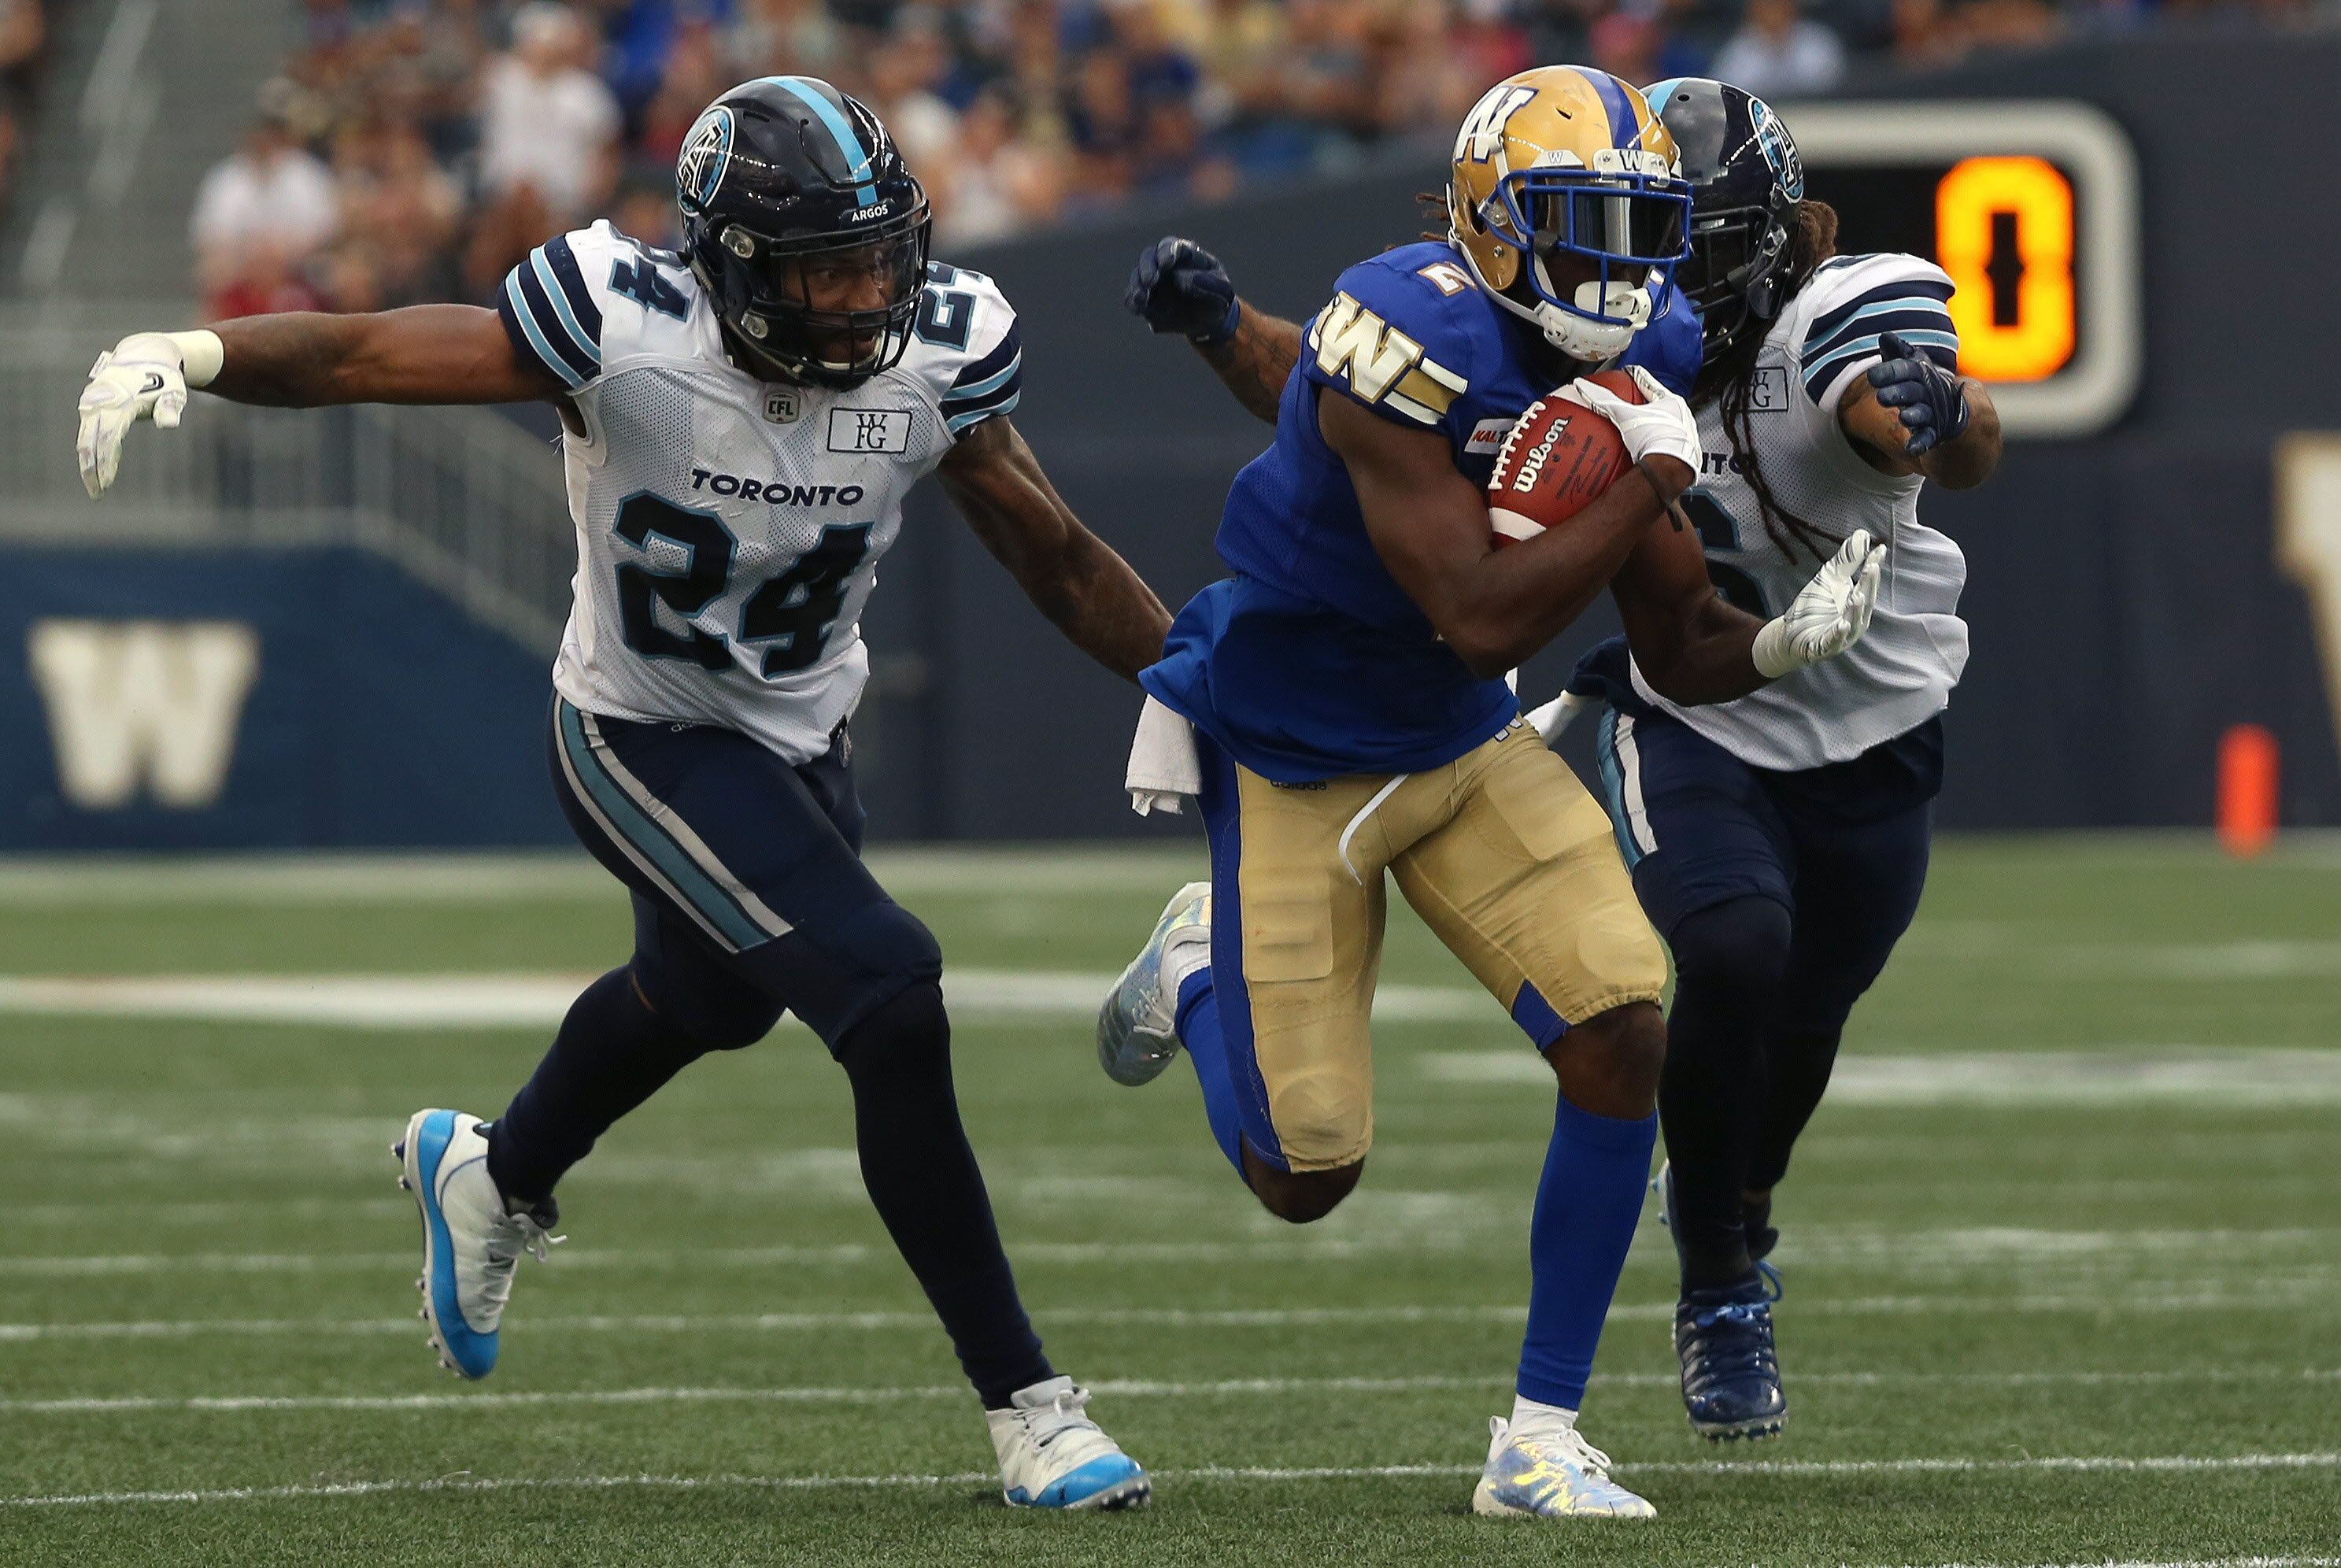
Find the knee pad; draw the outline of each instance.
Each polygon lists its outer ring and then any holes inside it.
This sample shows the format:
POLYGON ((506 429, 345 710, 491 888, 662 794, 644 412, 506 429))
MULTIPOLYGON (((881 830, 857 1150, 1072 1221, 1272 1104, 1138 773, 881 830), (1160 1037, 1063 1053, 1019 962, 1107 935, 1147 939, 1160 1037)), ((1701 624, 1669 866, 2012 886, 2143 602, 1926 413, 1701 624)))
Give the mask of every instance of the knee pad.
POLYGON ((834 1047, 835 1055, 851 1077, 928 1073, 947 1066, 950 1043, 949 1021, 939 985, 931 979, 915 981, 872 1008, 841 1037, 834 1047))
POLYGON ((768 1034, 780 1020, 783 1007, 760 989, 722 969, 712 960, 690 965, 691 974, 678 974, 676 964, 638 954, 631 968, 638 990, 661 1022, 704 1050, 734 1050, 752 1045, 768 1034))
POLYGON ((816 940, 834 954, 884 978, 883 989, 900 989, 902 983, 938 982, 941 973, 941 956, 937 940, 918 918, 890 899, 865 905, 815 934, 816 940))
POLYGON ((1767 999, 1777 990, 1787 967, 1793 934, 1793 918, 1788 909, 1770 897, 1749 894, 1698 911, 1678 923, 1670 939, 1680 984, 1710 993, 1748 999, 1767 999))

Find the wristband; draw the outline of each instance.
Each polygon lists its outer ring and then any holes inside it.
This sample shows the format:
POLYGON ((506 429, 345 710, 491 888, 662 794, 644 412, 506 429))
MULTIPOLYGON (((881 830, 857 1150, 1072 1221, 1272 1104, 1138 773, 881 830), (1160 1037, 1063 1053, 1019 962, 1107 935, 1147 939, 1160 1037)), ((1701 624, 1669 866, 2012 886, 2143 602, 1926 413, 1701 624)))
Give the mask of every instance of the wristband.
POLYGON ((176 348, 181 357, 183 378, 189 388, 203 388, 214 381, 224 367, 224 342, 215 332, 206 329, 190 331, 163 334, 176 348))

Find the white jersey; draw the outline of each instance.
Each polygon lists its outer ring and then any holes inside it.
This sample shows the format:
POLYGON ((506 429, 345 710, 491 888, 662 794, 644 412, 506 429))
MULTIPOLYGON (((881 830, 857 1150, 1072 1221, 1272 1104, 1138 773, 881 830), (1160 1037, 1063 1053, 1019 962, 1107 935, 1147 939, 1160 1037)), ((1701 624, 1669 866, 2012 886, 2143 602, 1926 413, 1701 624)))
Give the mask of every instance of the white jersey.
POLYGON ((932 263, 911 345, 896 366, 850 390, 763 383, 728 361, 712 305, 681 257, 633 241, 602 222, 540 246, 504 280, 498 310, 519 352, 565 385, 584 433, 563 429, 568 501, 580 547, 573 605, 553 674, 559 694, 583 711, 623 719, 717 724, 745 733, 795 764, 821 756, 857 705, 869 662, 858 623, 881 557, 900 533, 903 495, 975 424, 1014 408, 1021 392, 1021 353, 1013 312, 988 277, 932 263))
MULTIPOLYGON (((1838 539, 1865 528, 1888 546, 1874 622, 1862 640, 1847 653, 1789 674, 1747 696, 1719 704, 1683 707, 1658 696, 1637 666, 1632 678, 1637 693, 1753 766, 1798 771, 1846 760, 1927 722, 1945 707, 1968 657, 1967 628, 1956 612, 1967 573, 1964 556, 1952 539, 1919 523, 1916 507, 1923 479, 1884 475, 1864 462, 1838 424, 1838 403, 1854 378, 1879 361, 1879 334, 1894 330, 1948 365, 1958 343, 1946 305, 1954 285, 1934 264, 1904 254, 1841 257, 1822 265, 1773 324, 1755 363, 1749 425, 1762 475, 1779 505, 1838 539)), ((1753 489, 1734 465, 1719 405, 1698 414, 1706 471, 1683 503, 1703 539, 1710 574, 1726 598, 1767 618, 1780 614, 1822 564, 1808 548, 1785 552, 1768 530, 1753 489)))

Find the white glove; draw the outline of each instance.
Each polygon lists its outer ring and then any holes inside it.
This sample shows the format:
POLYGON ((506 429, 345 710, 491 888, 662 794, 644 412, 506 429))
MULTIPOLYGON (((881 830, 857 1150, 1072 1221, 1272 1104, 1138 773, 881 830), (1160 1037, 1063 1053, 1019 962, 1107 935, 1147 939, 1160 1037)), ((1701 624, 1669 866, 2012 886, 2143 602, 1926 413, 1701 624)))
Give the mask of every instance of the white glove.
POLYGON ((141 333, 124 338, 114 350, 99 355, 79 401, 78 464, 87 494, 94 499, 103 494, 117 475, 123 442, 132 424, 150 416, 159 428, 175 428, 181 422, 190 387, 204 386, 216 377, 224 361, 224 347, 216 333, 201 330, 183 333, 141 333))
POLYGON ((1659 383, 1646 368, 1633 365, 1629 372, 1643 394, 1646 402, 1636 405, 1588 378, 1579 378, 1560 390, 1561 395, 1607 417, 1617 428, 1630 457, 1638 464, 1650 455, 1672 456, 1688 465, 1695 482, 1701 469, 1702 451, 1696 417, 1686 401, 1659 383))
POLYGON ((1845 652, 1861 638, 1872 622, 1887 551, 1866 531, 1857 530, 1798 594, 1785 614, 1768 622, 1758 633, 1750 654, 1756 667, 1768 680, 1845 652))
POLYGON ((1559 739, 1580 712, 1595 704, 1598 699, 1580 696, 1570 692, 1564 692, 1552 700, 1528 713, 1525 716, 1540 739, 1548 744, 1559 739))

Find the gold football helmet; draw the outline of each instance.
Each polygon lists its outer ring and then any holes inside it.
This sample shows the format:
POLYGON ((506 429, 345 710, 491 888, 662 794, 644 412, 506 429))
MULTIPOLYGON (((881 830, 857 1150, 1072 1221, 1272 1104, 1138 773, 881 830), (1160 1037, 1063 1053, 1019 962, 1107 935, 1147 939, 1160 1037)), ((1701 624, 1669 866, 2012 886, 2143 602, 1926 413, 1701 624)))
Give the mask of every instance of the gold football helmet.
POLYGON ((1500 306, 1533 323, 1553 346, 1572 360, 1595 364, 1615 357, 1664 307, 1673 267, 1686 255, 1690 195, 1671 135, 1638 89, 1597 68, 1562 65, 1527 71, 1491 86, 1464 120, 1454 145, 1449 195, 1450 236, 1479 284, 1500 306))

